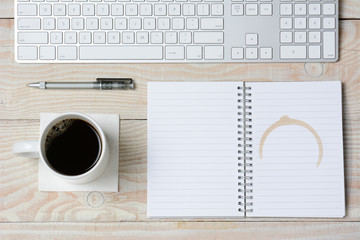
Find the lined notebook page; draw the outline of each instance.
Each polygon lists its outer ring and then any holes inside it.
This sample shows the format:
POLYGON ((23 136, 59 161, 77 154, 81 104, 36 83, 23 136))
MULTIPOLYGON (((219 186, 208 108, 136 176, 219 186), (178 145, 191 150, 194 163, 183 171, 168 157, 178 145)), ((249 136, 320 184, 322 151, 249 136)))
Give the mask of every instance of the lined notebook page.
POLYGON ((341 82, 314 82, 310 83, 290 82, 272 83, 246 83, 246 87, 251 87, 252 98, 253 168, 253 213, 249 212, 246 216, 261 217, 343 217, 345 213, 342 124, 341 82), (261 139, 266 135, 266 131, 270 131, 263 143, 263 155, 260 159, 261 139), (292 119, 276 124, 284 115, 292 119), (318 166, 320 149, 323 148, 323 155, 318 166), (295 118, 297 125, 292 125, 295 118))
POLYGON ((238 130, 237 87, 244 84, 239 82, 207 83, 180 82, 176 83, 152 82, 148 84, 148 190, 147 213, 148 217, 239 217, 244 215, 238 211, 239 206, 238 166, 238 130))

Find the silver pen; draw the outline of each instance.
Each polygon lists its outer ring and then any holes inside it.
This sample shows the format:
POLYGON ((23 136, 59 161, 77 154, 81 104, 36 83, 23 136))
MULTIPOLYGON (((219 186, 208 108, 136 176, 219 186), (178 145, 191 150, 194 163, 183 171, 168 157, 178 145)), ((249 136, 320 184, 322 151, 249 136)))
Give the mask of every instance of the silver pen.
POLYGON ((43 89, 90 89, 105 90, 128 89, 133 89, 135 88, 133 80, 130 78, 98 78, 97 77, 96 82, 43 82, 31 83, 26 86, 36 88, 43 89))

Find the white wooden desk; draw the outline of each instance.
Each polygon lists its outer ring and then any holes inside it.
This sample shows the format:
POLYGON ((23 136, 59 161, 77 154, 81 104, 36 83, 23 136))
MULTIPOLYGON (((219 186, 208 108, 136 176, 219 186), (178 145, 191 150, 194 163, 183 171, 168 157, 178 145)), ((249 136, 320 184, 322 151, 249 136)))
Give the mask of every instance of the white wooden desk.
POLYGON ((14 29, 13 0, 0 0, 0 239, 109 239, 119 237, 125 239, 225 239, 360 239, 360 0, 340 0, 341 15, 340 30, 340 61, 334 64, 145 64, 37 64, 18 64, 14 62, 14 29), (343 100, 346 190, 346 217, 342 219, 268 219, 258 218, 254 219, 172 220, 151 220, 146 218, 146 165, 147 159, 146 146, 147 82, 156 80, 191 81, 310 81, 341 80, 343 84, 343 100), (41 112, 79 111, 86 113, 111 113, 120 114, 121 126, 119 181, 120 189, 119 193, 96 193, 89 196, 89 192, 37 192, 37 177, 38 165, 36 161, 14 156, 11 152, 12 143, 20 140, 37 139, 39 130, 39 116, 41 112), (25 87, 25 84, 38 81, 94 81, 96 77, 131 77, 135 79, 138 88, 134 91, 42 91, 25 87))

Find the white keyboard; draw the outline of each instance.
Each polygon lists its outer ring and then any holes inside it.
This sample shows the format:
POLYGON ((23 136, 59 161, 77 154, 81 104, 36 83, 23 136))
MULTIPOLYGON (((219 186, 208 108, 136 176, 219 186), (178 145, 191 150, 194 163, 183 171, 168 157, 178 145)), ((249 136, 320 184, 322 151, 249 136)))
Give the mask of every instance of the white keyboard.
POLYGON ((188 62, 334 62, 338 60, 338 0, 15 0, 15 50, 17 63, 105 63, 188 62))

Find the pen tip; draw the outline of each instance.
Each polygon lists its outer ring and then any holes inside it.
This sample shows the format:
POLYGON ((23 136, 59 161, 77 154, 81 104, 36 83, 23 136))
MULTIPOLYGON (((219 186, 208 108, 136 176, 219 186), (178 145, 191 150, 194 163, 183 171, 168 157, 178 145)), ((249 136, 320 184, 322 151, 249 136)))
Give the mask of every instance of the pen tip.
POLYGON ((29 87, 38 88, 39 87, 39 83, 31 83, 26 85, 29 87))

